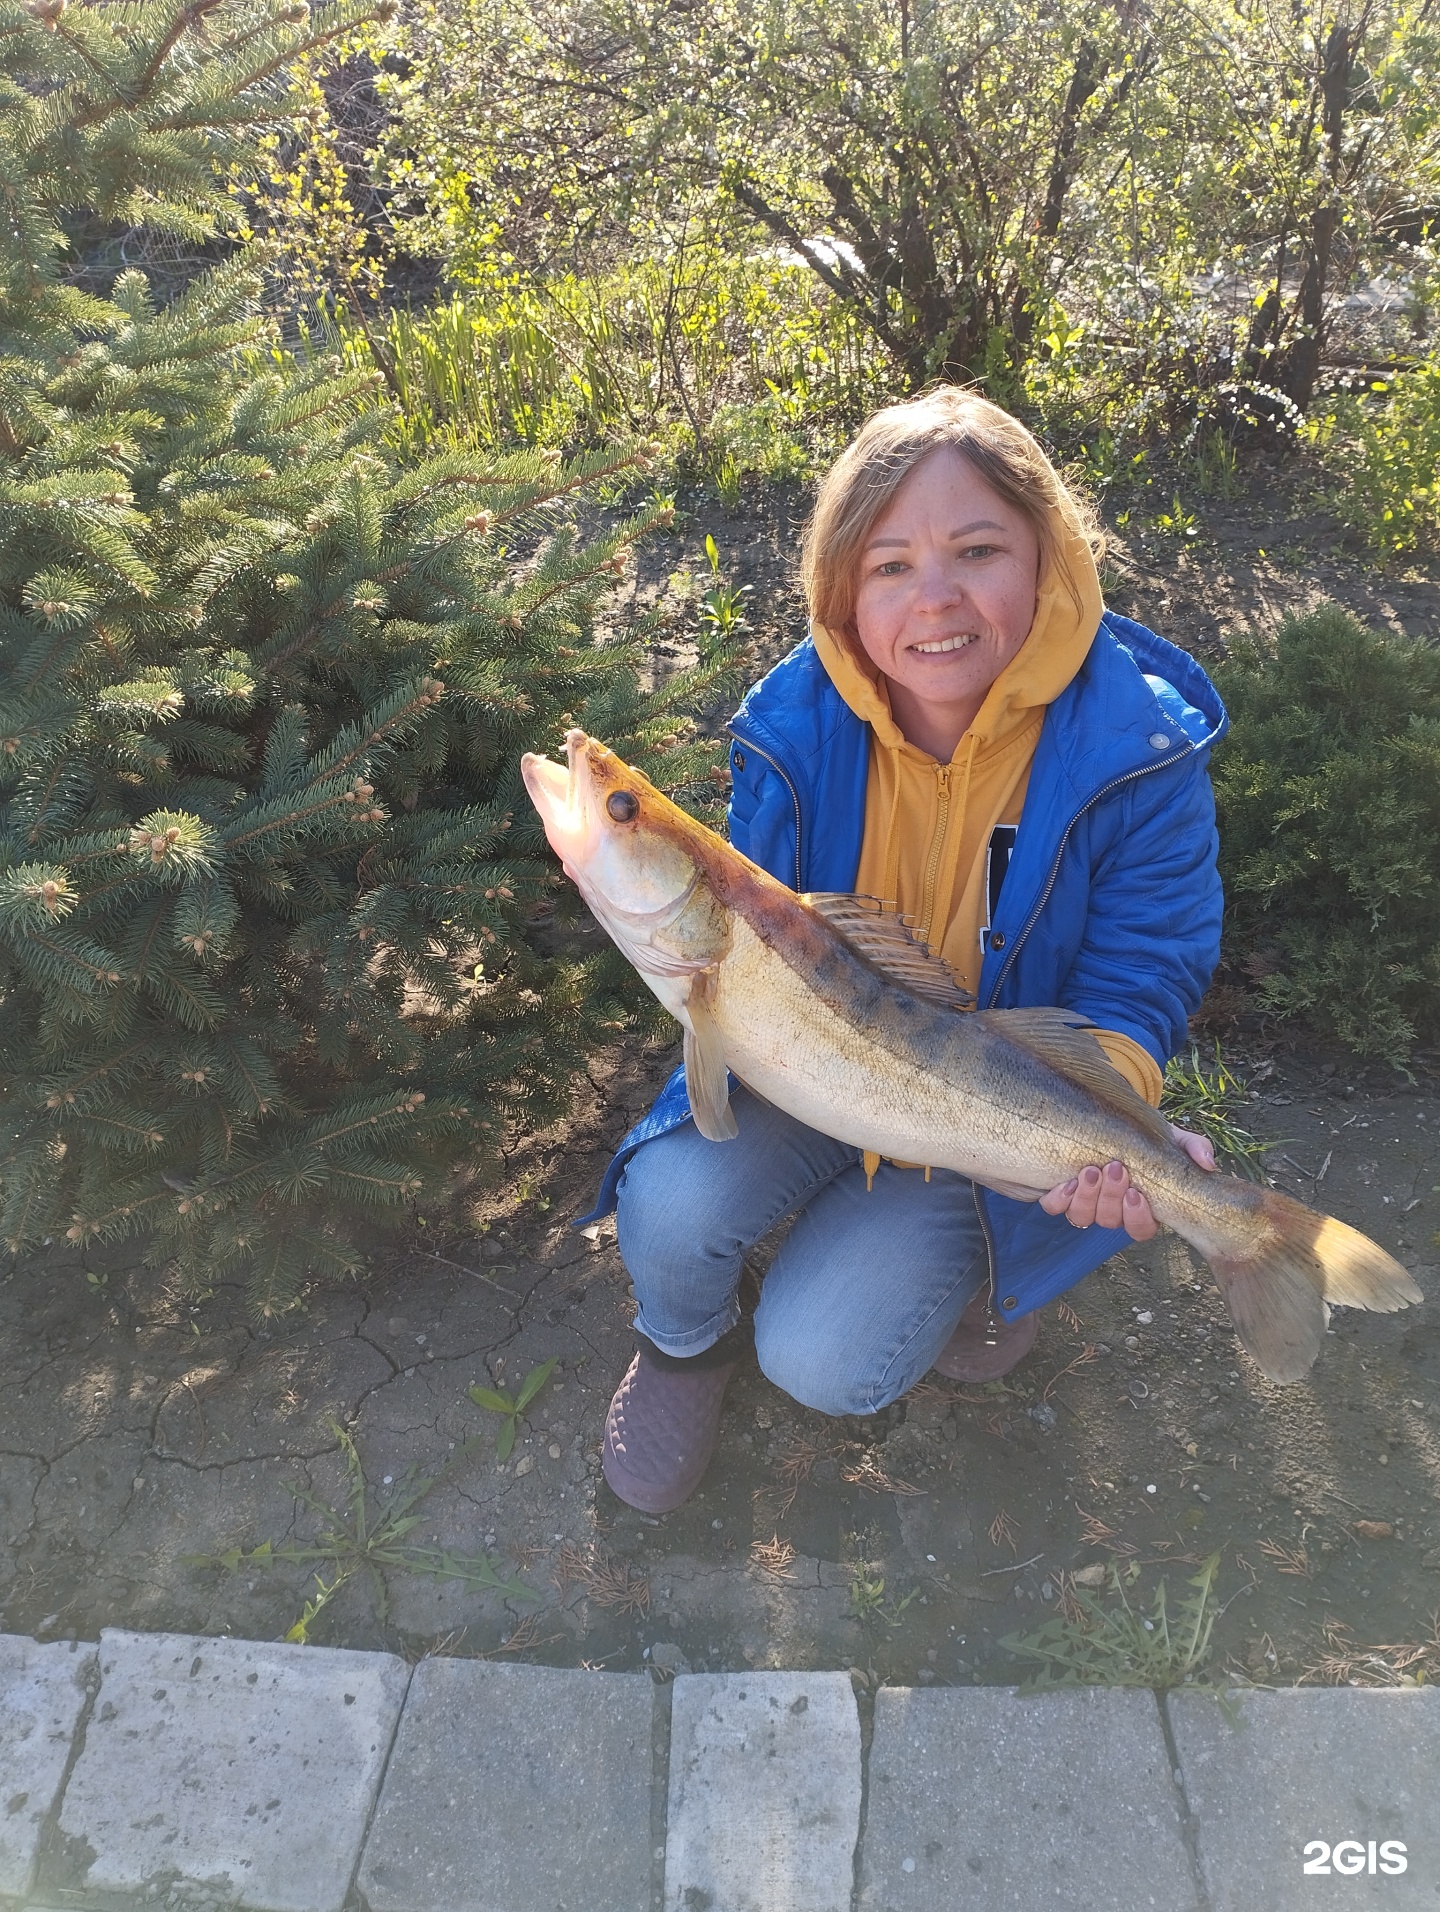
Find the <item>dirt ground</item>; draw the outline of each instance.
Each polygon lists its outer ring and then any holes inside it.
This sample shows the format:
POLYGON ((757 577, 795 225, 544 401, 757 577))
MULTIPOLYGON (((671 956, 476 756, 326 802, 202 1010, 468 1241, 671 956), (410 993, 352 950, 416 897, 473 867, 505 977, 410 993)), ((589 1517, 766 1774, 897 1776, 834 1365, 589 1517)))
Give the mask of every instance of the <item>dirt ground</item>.
MULTIPOLYGON (((1073 1574, 1112 1561, 1139 1569, 1131 1600, 1166 1581, 1172 1600, 1208 1555, 1220 1551, 1215 1665, 1262 1680, 1440 1678, 1440 1150, 1440 1067, 1421 1057, 1411 1079, 1272 1029, 1230 1035, 1225 1056, 1252 1082, 1251 1126, 1281 1141, 1268 1166, 1277 1183, 1368 1231, 1408 1263, 1432 1299, 1393 1318, 1338 1311, 1312 1376, 1286 1390, 1268 1383, 1241 1352, 1209 1275, 1173 1237, 1128 1252, 1045 1312, 1036 1352, 1004 1382, 969 1390, 932 1376, 877 1421, 836 1422, 799 1408, 747 1365, 731 1387, 717 1459, 701 1493, 676 1515, 653 1521, 618 1504, 599 1476, 604 1407, 630 1353, 628 1289, 609 1226, 577 1234, 609 1148, 647 1103, 675 1057, 637 1045, 593 1064, 568 1125, 518 1146, 505 1196, 460 1231, 433 1217, 378 1253, 364 1285, 319 1291, 283 1323, 257 1327, 234 1288, 192 1302, 142 1264, 141 1249, 49 1250, 0 1270, 0 1630, 91 1638, 106 1624, 279 1638, 312 1606, 308 1637, 336 1645, 519 1655, 558 1664, 625 1667, 857 1666, 874 1679, 1012 1681, 1026 1671, 1000 1643, 1069 1603, 1073 1574), (505 1417, 470 1400, 472 1385, 513 1390, 551 1359, 557 1364, 518 1422, 513 1454, 496 1458, 505 1417)), ((1207 655, 1232 631, 1332 595, 1372 621, 1420 633, 1440 624, 1440 576, 1371 570, 1320 515, 1282 520, 1262 475, 1248 499, 1205 510, 1193 545, 1128 526, 1111 559, 1110 602, 1207 655)), ((781 495, 734 514, 691 499, 671 540, 646 552, 634 589, 652 598, 713 532, 730 576, 750 585, 759 665, 793 640, 801 621, 790 573, 801 502, 781 495)))
MULTIPOLYGON (((620 1505, 600 1480, 598 1450, 606 1401, 629 1353, 628 1291, 610 1230, 574 1231, 606 1153, 673 1058, 655 1051, 608 1069, 568 1138, 537 1141, 516 1180, 536 1192, 499 1210, 485 1234, 431 1244, 422 1228, 358 1290, 324 1292, 278 1328, 256 1329, 234 1291, 187 1304, 125 1257, 52 1250, 13 1269, 0 1288, 0 1629, 92 1638, 103 1624, 280 1637, 347 1556, 291 1562, 273 1557, 354 1518, 342 1428, 354 1439, 373 1531, 416 1471, 439 1482, 414 1505, 417 1564, 352 1575, 311 1623, 310 1638, 338 1645, 525 1655, 556 1664, 702 1666, 858 1666, 879 1680, 1011 1680, 1025 1672, 999 1642, 1038 1623, 1067 1591, 1062 1576, 1111 1560, 1141 1568, 1132 1599, 1165 1578, 1173 1598, 1204 1557, 1220 1549, 1218 1661, 1257 1678, 1440 1676, 1433 1612, 1440 1584, 1440 1319, 1434 1301, 1391 1318, 1338 1312, 1313 1375, 1290 1389, 1269 1384, 1241 1352, 1209 1277, 1172 1236, 1124 1254, 1045 1313, 1038 1348, 1005 1382, 970 1390, 932 1376, 876 1422, 837 1422, 800 1408, 747 1365, 731 1387, 718 1456, 702 1492, 676 1515, 653 1521, 620 1505), (522 1419, 512 1455, 496 1463, 502 1418, 467 1398, 470 1385, 514 1387, 550 1358, 558 1363, 522 1419), (474 1584, 482 1554, 502 1585, 474 1584)), ((1253 1126, 1286 1139, 1270 1164, 1279 1185, 1315 1199, 1379 1238, 1435 1289, 1440 1078, 1403 1079, 1291 1046, 1233 1053, 1257 1083, 1253 1126)))

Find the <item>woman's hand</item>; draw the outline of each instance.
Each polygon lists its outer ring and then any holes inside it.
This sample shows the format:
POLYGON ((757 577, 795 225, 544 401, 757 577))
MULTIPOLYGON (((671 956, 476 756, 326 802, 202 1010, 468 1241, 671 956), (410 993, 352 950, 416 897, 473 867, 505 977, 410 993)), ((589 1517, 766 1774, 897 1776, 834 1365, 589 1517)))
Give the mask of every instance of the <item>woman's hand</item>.
MULTIPOLYGON (((1131 1184, 1128 1168, 1119 1161, 1110 1161, 1103 1169, 1092 1165, 1040 1198, 1040 1208, 1053 1215, 1064 1214, 1072 1226, 1085 1229, 1093 1224, 1111 1228, 1122 1227, 1135 1242, 1151 1239, 1159 1228, 1147 1198, 1131 1184)), ((1171 1135, 1197 1166, 1210 1173, 1217 1169, 1212 1145, 1207 1137, 1171 1125, 1171 1135)))

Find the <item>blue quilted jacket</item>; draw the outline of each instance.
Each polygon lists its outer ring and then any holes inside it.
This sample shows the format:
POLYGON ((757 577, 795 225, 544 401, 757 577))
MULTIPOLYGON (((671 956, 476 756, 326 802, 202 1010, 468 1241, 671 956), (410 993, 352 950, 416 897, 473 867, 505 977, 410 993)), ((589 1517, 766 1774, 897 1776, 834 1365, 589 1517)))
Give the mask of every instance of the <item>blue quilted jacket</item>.
MULTIPOLYGON (((1207 753, 1228 725, 1218 694, 1196 661, 1141 625, 1107 612, 1079 674, 1046 711, 1017 834, 993 917, 978 988, 980 1008, 1061 1005, 1138 1041, 1162 1067, 1179 1049, 1218 959, 1222 909, 1207 753)), ((849 892, 858 871, 864 816, 870 728, 842 701, 808 638, 751 689, 731 723, 730 840, 754 861, 799 891, 849 892)), ((1032 1311, 1067 1289, 1126 1245, 1121 1230, 1077 1229, 1038 1208, 977 1188, 976 1199, 990 1251, 993 1304, 1007 1318, 1032 1311)), ((612 1211, 622 1169, 638 1147, 691 1119, 682 1067, 618 1147, 587 1223, 612 1211)))

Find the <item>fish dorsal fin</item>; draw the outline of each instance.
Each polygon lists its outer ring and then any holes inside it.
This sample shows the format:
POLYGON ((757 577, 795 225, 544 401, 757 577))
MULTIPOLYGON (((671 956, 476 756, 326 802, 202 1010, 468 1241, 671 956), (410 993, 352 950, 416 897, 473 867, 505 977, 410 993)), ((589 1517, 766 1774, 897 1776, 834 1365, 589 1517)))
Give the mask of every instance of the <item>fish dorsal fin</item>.
POLYGON ((959 1010, 972 1008, 975 998, 957 980, 950 966, 913 932, 912 920, 888 910, 875 898, 841 893, 810 893, 801 898, 869 964, 898 985, 937 1004, 959 1010))
POLYGON ((1105 1055, 1094 1034, 1095 1025, 1073 1011, 1048 1007, 992 1010, 976 1013, 975 1022, 1022 1048, 1097 1097, 1104 1105, 1133 1122, 1158 1142, 1175 1147, 1168 1123, 1159 1112, 1139 1095, 1105 1055))

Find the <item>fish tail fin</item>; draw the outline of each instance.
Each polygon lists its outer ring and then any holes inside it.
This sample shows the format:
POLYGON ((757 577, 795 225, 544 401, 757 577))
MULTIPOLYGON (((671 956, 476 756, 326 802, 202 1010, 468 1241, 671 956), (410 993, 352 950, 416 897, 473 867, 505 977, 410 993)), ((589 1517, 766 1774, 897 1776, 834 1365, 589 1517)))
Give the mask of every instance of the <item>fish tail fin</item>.
POLYGON ((1318 1353, 1331 1304, 1388 1312, 1424 1299, 1408 1271, 1384 1249, 1357 1230, 1274 1189, 1254 1189, 1245 1227, 1232 1244, 1213 1240, 1203 1246, 1243 1345, 1270 1378, 1278 1382, 1296 1381, 1308 1371, 1318 1353))

